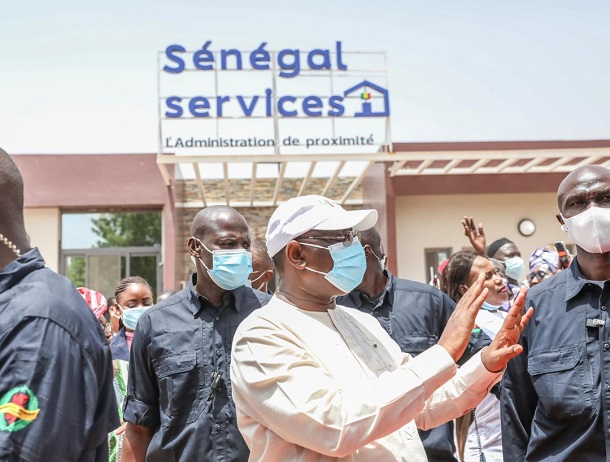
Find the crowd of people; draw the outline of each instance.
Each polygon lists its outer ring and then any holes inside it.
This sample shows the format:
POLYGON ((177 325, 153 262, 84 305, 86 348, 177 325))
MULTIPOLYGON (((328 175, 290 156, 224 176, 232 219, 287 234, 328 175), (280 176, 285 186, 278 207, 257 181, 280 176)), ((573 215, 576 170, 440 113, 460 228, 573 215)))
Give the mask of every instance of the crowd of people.
POLYGON ((252 238, 245 218, 230 206, 208 206, 195 216, 186 245, 195 269, 185 289, 155 296, 147 281, 135 274, 120 281, 108 300, 94 288, 78 288, 46 267, 38 250, 30 246, 23 220, 23 180, 10 155, 0 152, 0 287, 0 460, 49 461, 340 461, 604 461, 610 453, 610 367, 610 341, 606 329, 610 292, 610 170, 599 166, 582 166, 569 173, 558 188, 558 221, 577 250, 571 258, 562 244, 544 243, 530 254, 528 270, 517 246, 504 236, 488 244, 483 225, 466 216, 461 226, 473 249, 457 252, 439 266, 434 285, 402 279, 389 272, 375 210, 346 210, 328 198, 313 195, 293 198, 279 205, 270 219, 264 241, 252 238), (268 284, 275 279, 278 288, 271 294, 268 284))

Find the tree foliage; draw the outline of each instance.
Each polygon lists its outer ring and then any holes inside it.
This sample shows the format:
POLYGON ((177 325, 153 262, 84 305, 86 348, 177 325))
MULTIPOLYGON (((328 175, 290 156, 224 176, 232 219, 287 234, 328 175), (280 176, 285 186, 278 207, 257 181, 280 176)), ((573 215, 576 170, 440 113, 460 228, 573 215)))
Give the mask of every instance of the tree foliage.
MULTIPOLYGON (((152 247, 161 245, 161 212, 121 212, 101 214, 98 218, 91 219, 93 226, 92 231, 101 238, 96 242, 96 247, 108 248, 113 247, 152 247)), ((124 276, 141 276, 150 283, 156 295, 157 275, 157 265, 155 256, 132 256, 128 259, 130 267, 128 275, 123 268, 121 272, 124 276)))
POLYGON ((69 257, 68 277, 73 283, 76 287, 80 287, 85 286, 85 256, 79 256, 75 257, 69 257))
POLYGON ((93 226, 92 231, 101 238, 96 242, 96 247, 130 247, 159 246, 161 243, 161 214, 158 212, 122 212, 120 213, 113 213, 101 214, 99 218, 92 219, 93 226))

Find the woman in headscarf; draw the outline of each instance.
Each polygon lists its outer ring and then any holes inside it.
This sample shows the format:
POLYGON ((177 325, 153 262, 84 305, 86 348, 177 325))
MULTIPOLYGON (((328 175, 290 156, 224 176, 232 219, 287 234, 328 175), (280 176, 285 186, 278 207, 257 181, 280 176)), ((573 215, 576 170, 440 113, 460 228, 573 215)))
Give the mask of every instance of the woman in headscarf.
POLYGON ((547 245, 536 249, 532 253, 529 260, 529 272, 526 278, 528 286, 531 287, 554 275, 560 270, 559 255, 554 245, 547 245))
MULTIPOLYGON (((489 259, 472 251, 461 251, 452 255, 441 276, 441 290, 457 303, 468 289, 477 279, 481 273, 486 275, 485 287, 488 291, 487 297, 475 320, 476 325, 467 352, 471 355, 488 343, 489 339, 493 339, 501 327, 506 314, 501 308, 508 298, 507 289, 503 279, 498 275, 489 259)), ((456 428, 458 450, 463 461, 468 462, 479 462, 483 460, 490 462, 503 462, 501 435, 500 412, 500 402, 495 395, 489 394, 473 411, 457 421, 456 428)))
MULTIPOLYGON (((126 392, 129 362, 129 354, 134 333, 139 318, 145 310, 153 306, 153 293, 151 287, 145 279, 136 276, 125 278, 119 282, 114 294, 120 318, 119 323, 120 328, 117 334, 112 338, 111 349, 115 374, 114 379, 115 394, 119 405, 119 413, 122 424, 122 405, 126 392)), ((123 435, 126 426, 123 424, 109 435, 110 455, 109 462, 120 462, 122 449, 123 435)))
POLYGON ((107 340, 109 343, 112 336, 111 324, 107 321, 105 314, 108 308, 108 304, 106 299, 103 294, 85 287, 78 287, 77 290, 82 296, 90 307, 96 318, 102 327, 107 340))

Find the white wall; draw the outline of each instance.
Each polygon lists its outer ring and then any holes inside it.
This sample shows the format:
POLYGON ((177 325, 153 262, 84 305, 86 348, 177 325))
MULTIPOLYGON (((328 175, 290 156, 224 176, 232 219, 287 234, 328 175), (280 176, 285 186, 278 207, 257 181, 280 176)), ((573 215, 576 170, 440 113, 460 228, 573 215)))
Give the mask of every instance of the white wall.
POLYGON ((516 194, 449 195, 427 196, 404 196, 396 198, 397 253, 398 273, 400 277, 426 282, 428 272, 425 266, 424 248, 445 247, 452 247, 454 252, 470 245, 463 233, 463 228, 460 222, 465 215, 473 216, 476 223, 483 222, 488 245, 502 236, 514 241, 521 252, 527 266, 529 255, 537 247, 560 240, 570 244, 567 234, 561 231, 560 226, 555 217, 558 212, 555 193, 516 194), (522 218, 529 218, 536 223, 536 232, 530 237, 522 237, 516 228, 522 218))
POLYGON ((26 230, 30 238, 31 245, 39 248, 46 262, 47 266, 55 271, 58 271, 59 265, 60 243, 60 236, 61 214, 59 208, 26 208, 24 212, 26 230))

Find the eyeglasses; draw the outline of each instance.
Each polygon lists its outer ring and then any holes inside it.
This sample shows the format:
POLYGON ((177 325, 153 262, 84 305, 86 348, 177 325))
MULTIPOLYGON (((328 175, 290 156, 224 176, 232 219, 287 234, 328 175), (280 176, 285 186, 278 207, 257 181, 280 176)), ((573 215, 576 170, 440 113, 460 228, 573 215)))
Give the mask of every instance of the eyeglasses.
POLYGON ((299 236, 298 240, 308 239, 321 240, 328 240, 341 242, 345 247, 349 247, 353 242, 355 238, 359 238, 359 231, 348 231, 343 234, 336 236, 299 236))
POLYGON ((541 270, 539 271, 533 272, 529 274, 528 273, 527 280, 530 281, 530 282, 535 279, 542 280, 544 279, 551 274, 551 273, 541 270))

